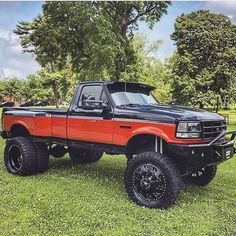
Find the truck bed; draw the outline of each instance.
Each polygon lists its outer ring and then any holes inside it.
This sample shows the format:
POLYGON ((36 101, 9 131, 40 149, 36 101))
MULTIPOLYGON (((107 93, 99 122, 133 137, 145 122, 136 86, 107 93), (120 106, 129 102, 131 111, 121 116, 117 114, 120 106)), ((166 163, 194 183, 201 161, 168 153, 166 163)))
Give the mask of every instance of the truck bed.
POLYGON ((3 124, 3 130, 10 132, 12 128, 20 125, 24 127, 29 131, 30 135, 35 136, 50 137, 52 136, 60 138, 66 138, 66 127, 67 109, 52 109, 30 108, 4 108, 2 112, 4 121, 3 124))

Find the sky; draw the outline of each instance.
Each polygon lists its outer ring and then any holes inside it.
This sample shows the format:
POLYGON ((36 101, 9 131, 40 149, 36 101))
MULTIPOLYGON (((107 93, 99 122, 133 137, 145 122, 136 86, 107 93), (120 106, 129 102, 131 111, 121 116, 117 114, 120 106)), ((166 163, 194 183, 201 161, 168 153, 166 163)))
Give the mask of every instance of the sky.
MULTIPOLYGON (((14 1, 4 2, 0 0, 0 79, 14 76, 23 79, 28 75, 34 73, 41 68, 35 60, 34 55, 27 53, 22 53, 22 50, 19 39, 13 32, 18 22, 23 20, 26 21, 30 21, 42 12, 41 7, 43 2, 38 1, 30 2, 14 1)), ((145 36, 150 41, 162 40, 162 43, 159 49, 155 55, 158 58, 163 61, 170 56, 171 56, 175 49, 174 42, 170 39, 170 35, 174 30, 174 25, 176 17, 184 13, 189 13, 196 10, 205 9, 215 13, 222 13, 230 17, 232 22, 236 23, 236 1, 233 0, 229 1, 173 1, 171 6, 167 9, 167 14, 162 17, 160 21, 156 24, 151 31, 144 23, 139 23, 139 33, 145 36)))

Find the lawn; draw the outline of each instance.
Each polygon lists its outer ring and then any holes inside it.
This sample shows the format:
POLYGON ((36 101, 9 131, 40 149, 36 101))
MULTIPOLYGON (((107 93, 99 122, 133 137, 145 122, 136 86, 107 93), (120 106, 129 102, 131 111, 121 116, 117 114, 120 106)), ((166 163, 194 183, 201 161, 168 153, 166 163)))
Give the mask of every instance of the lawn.
MULTIPOLYGON (((205 235, 236 235, 236 157, 220 165, 216 177, 208 187, 184 187, 179 199, 173 207, 167 210, 141 208, 128 200, 123 185, 123 175, 126 163, 124 156, 110 156, 106 155, 97 163, 78 166, 72 166, 68 156, 61 159, 50 159, 49 171, 44 174, 28 177, 18 177, 7 174, 1 158, 0 167, 0 235, 126 235, 166 235, 205 235)), ((0 155, 3 156, 4 140, 0 140, 0 155)), ((230 130, 236 128, 236 126, 230 126, 230 130)))

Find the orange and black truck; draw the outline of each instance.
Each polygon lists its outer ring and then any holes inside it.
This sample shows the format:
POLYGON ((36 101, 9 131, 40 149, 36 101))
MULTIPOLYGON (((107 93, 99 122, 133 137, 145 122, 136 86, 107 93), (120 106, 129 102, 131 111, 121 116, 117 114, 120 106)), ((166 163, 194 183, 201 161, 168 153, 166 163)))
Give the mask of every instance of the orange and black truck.
POLYGON ((236 131, 227 131, 226 121, 221 115, 203 110, 173 105, 160 105, 152 94, 154 87, 138 83, 122 82, 82 82, 77 86, 69 109, 10 108, 4 108, 2 114, 2 128, 1 135, 6 141, 4 156, 5 166, 9 173, 22 176, 41 173, 47 170, 50 155, 59 158, 68 153, 73 164, 91 163, 99 160, 105 152, 110 155, 123 154, 127 156, 127 165, 124 176, 124 185, 130 199, 139 205, 152 208, 168 208, 176 201, 184 184, 190 184, 200 186, 207 185, 216 175, 217 165, 231 158, 235 154, 234 143, 236 131))

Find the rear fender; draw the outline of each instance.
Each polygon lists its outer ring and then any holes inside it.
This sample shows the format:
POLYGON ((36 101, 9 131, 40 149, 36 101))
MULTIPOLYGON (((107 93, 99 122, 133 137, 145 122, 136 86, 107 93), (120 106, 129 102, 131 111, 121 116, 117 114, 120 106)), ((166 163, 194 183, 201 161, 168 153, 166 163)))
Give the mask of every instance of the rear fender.
POLYGON ((20 126, 28 131, 29 134, 31 134, 29 127, 27 124, 19 120, 19 121, 13 123, 11 126, 9 131, 12 131, 15 125, 16 126, 20 126))

